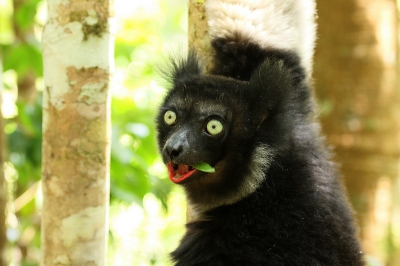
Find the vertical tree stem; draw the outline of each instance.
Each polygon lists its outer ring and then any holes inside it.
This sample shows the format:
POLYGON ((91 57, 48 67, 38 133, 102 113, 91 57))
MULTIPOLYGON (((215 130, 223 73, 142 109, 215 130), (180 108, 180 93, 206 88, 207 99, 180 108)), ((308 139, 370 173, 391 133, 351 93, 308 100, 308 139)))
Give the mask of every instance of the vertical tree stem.
POLYGON ((43 138, 42 183, 43 193, 41 265, 106 265, 106 250, 108 229, 110 127, 110 95, 109 90, 113 61, 113 35, 110 29, 110 22, 112 15, 112 2, 108 0, 90 0, 86 1, 74 0, 61 1, 57 0, 48 0, 49 17, 43 33, 43 51, 45 88, 43 98, 43 138))
POLYGON ((314 73, 317 96, 321 105, 321 118, 323 129, 329 140, 335 147, 349 193, 360 223, 362 240, 366 253, 379 258, 387 265, 400 265, 400 209, 400 193, 398 189, 400 178, 400 122, 399 118, 400 106, 398 43, 396 0, 342 0, 328 1, 319 0, 317 4, 319 13, 318 20, 319 35, 316 52, 314 73))
POLYGON ((214 51, 211 46, 210 39, 208 33, 208 22, 206 13, 205 8, 206 0, 202 1, 198 0, 189 0, 189 13, 188 20, 189 18, 188 33, 188 37, 189 47, 195 49, 200 56, 208 71, 211 66, 214 51))

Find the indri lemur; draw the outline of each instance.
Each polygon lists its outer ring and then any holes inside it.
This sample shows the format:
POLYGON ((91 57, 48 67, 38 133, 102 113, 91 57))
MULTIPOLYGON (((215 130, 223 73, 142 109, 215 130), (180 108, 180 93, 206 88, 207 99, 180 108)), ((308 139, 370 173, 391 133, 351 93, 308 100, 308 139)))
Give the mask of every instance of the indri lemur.
POLYGON ((315 34, 314 17, 315 3, 311 0, 207 0, 206 5, 210 35, 215 54, 211 75, 204 73, 196 53, 191 51, 186 58, 172 60, 168 76, 172 85, 160 109, 157 119, 158 141, 163 160, 168 168, 171 181, 184 187, 190 205, 195 208, 196 216, 187 225, 187 230, 179 246, 171 255, 177 266, 194 266, 213 265, 236 266, 276 265, 305 266, 321 265, 332 266, 363 265, 363 257, 352 215, 352 211, 344 194, 335 165, 331 161, 330 152, 319 133, 319 125, 314 121, 315 113, 310 85, 313 49, 315 34), (201 163, 216 169, 214 173, 194 168, 201 163))

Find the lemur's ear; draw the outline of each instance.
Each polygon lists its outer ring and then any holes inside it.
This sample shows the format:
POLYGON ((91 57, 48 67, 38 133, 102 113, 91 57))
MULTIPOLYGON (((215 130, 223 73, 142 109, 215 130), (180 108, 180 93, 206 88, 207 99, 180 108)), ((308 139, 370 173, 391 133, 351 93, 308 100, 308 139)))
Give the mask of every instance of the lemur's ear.
POLYGON ((167 81, 172 82, 170 83, 175 84, 181 80, 195 75, 199 75, 203 73, 203 67, 194 49, 189 51, 187 58, 171 57, 167 70, 161 70, 165 77, 167 81))
POLYGON ((293 79, 291 75, 290 71, 284 64, 283 60, 267 59, 258 66, 254 71, 250 79, 250 85, 253 95, 262 99, 263 99, 260 104, 266 105, 269 110, 273 110, 282 99, 286 96, 292 85, 293 79))

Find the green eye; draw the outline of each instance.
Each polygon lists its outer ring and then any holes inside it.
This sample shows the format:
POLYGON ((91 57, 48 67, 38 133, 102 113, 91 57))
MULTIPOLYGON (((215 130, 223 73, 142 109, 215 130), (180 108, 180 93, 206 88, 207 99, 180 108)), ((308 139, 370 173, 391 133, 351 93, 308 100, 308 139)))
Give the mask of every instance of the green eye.
POLYGON ((168 111, 164 114, 164 120, 167 125, 173 125, 176 121, 176 113, 170 110, 168 111))
POLYGON ((221 122, 217 120, 213 119, 214 120, 210 120, 207 124, 207 132, 212 135, 217 135, 222 132, 223 128, 223 126, 221 122))

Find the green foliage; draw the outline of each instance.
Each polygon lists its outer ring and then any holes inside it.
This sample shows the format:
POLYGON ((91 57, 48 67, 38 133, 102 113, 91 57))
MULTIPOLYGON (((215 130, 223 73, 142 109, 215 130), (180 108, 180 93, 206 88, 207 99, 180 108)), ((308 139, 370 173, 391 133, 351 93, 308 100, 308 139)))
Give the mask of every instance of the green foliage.
MULTIPOLYGON (((167 254, 173 249, 184 229, 182 225, 185 211, 185 205, 181 193, 176 191, 167 177, 166 170, 158 155, 155 134, 154 115, 165 89, 157 85, 158 78, 157 65, 163 63, 162 57, 175 50, 171 46, 181 47, 186 41, 185 27, 186 15, 186 3, 182 0, 171 3, 165 0, 139 1, 115 0, 118 28, 115 45, 116 80, 112 93, 112 140, 110 177, 111 183, 111 223, 120 221, 124 217, 137 220, 134 227, 131 222, 126 222, 127 229, 111 224, 110 233, 110 265, 125 265, 118 262, 123 250, 128 254, 141 253, 134 261, 141 265, 169 265, 167 254), (163 244, 157 248, 152 245, 136 246, 123 245, 126 240, 122 237, 131 237, 133 241, 148 242, 155 241, 163 244), (157 223, 157 234, 149 234, 149 223, 153 226, 157 223), (123 230, 133 230, 131 235, 124 234, 123 230), (172 223, 171 219, 182 219, 172 223), (127 217, 125 211, 130 210, 127 217), (142 218, 137 221, 138 214, 142 218)), ((11 262, 22 265, 37 265, 40 249, 40 224, 41 194, 40 190, 42 122, 41 101, 42 60, 40 42, 40 34, 43 24, 37 16, 46 11, 42 0, 28 0, 18 1, 6 0, 0 2, 0 53, 4 72, 3 79, 7 101, 8 115, 6 119, 6 125, 8 164, 11 172, 16 170, 15 178, 9 178, 7 185, 11 196, 10 200, 15 202, 17 220, 8 224, 9 230, 10 253, 23 255, 10 258, 11 262), (32 84, 37 89, 27 97, 21 92, 17 95, 16 88, 29 80, 32 84)), ((14 210, 10 207, 9 216, 14 218, 14 210)))
POLYGON ((19 43, 14 45, 4 46, 2 51, 3 55, 3 68, 5 71, 11 69, 17 72, 18 76, 22 78, 29 72, 33 72, 37 77, 42 76, 42 57, 39 46, 34 43, 33 45, 26 43, 19 43))
POLYGON ((151 192, 160 197, 164 204, 171 185, 158 177, 149 170, 158 161, 157 149, 154 141, 155 135, 153 121, 153 110, 143 109, 137 108, 133 100, 128 98, 124 99, 114 98, 112 106, 112 120, 113 122, 112 133, 111 180, 111 193, 112 199, 115 198, 129 202, 135 201, 136 203, 141 204, 142 199, 147 193, 151 192))
POLYGON ((32 31, 35 24, 35 18, 38 4, 43 1, 41 0, 31 0, 27 1, 14 1, 14 23, 16 24, 18 31, 23 32, 18 34, 22 35, 27 35, 32 31))
POLYGON ((18 171, 19 180, 18 181, 18 186, 24 191, 34 182, 40 180, 41 156, 41 146, 42 132, 41 128, 42 114, 41 97, 38 97, 34 103, 28 103, 21 101, 23 100, 17 102, 18 116, 8 120, 7 123, 15 123, 17 126, 13 132, 8 132, 8 140, 9 159, 10 161, 18 171))

